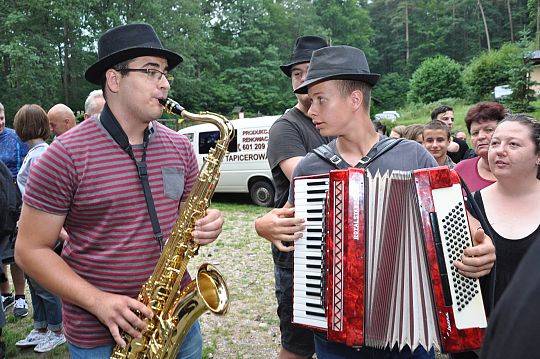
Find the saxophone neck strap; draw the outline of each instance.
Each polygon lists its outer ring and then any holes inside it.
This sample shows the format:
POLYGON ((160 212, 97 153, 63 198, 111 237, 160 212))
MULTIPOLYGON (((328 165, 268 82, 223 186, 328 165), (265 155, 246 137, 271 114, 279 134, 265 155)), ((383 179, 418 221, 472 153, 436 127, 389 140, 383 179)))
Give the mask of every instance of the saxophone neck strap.
POLYGON ((147 206, 148 213, 151 221, 154 236, 159 245, 161 251, 163 251, 164 241, 155 207, 154 201, 152 196, 148 179, 148 174, 146 160, 146 153, 148 145, 150 132, 148 128, 145 131, 143 137, 143 150, 140 162, 136 159, 131 145, 126 134, 106 104, 100 116, 100 122, 113 139, 120 147, 123 151, 127 153, 133 161, 136 167, 138 176, 142 186, 143 192, 147 206))

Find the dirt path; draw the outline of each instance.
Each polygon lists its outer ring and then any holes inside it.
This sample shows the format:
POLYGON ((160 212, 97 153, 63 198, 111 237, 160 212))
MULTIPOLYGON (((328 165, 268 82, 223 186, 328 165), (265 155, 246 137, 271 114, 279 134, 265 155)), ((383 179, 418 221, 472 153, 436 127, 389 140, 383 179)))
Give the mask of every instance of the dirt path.
POLYGON ((227 281, 231 297, 229 313, 223 317, 207 313, 202 316, 201 320, 206 358, 275 358, 279 347, 279 326, 276 313, 276 303, 274 293, 273 265, 268 242, 256 236, 253 226, 254 219, 268 209, 244 205, 239 205, 221 209, 227 214, 223 232, 216 244, 201 249, 200 254, 190 262, 190 273, 195 273, 196 268, 203 262, 209 262, 217 266, 227 281))

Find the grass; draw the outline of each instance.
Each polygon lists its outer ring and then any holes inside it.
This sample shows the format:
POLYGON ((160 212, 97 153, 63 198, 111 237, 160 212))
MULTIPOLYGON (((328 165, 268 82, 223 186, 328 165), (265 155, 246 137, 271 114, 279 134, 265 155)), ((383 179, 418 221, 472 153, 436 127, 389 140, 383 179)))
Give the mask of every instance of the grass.
MULTIPOLYGON (((8 309, 8 313, 6 313, 6 325, 3 329, 3 338, 6 345, 6 358, 28 359, 37 357, 42 358, 69 358, 67 347, 66 345, 61 346, 48 353, 40 354, 35 353, 32 348, 25 349, 21 350, 14 345, 18 340, 22 339, 33 329, 33 322, 31 312, 27 317, 20 319, 14 317, 11 309, 8 309)), ((28 292, 27 295, 27 299, 29 302, 30 297, 28 292)))
MULTIPOLYGON (((453 127, 453 132, 462 131, 467 132, 464 120, 467 112, 473 104, 466 103, 464 100, 460 99, 448 98, 450 99, 443 99, 433 103, 427 104, 412 104, 396 111, 400 114, 400 118, 394 123, 386 122, 387 126, 392 127, 399 125, 422 124, 427 123, 430 119, 430 115, 432 110, 441 105, 450 105, 454 110, 455 121, 453 127)), ((540 99, 539 99, 531 104, 535 109, 530 114, 540 121, 540 99)))

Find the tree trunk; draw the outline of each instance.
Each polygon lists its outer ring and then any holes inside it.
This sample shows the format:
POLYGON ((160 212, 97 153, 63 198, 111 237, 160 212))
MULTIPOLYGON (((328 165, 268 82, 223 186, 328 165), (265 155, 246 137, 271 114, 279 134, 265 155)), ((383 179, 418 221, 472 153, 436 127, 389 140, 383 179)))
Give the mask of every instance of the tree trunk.
POLYGON ((64 49, 63 53, 64 61, 63 60, 64 65, 63 69, 64 99, 65 104, 69 106, 70 104, 69 94, 70 88, 70 63, 69 56, 71 44, 70 43, 68 24, 66 20, 64 23, 64 49))
POLYGON ((409 22, 408 5, 408 1, 405 1, 405 11, 404 16, 405 16, 404 20, 405 28, 405 35, 406 55, 406 60, 407 68, 408 68, 410 56, 409 34, 409 22))
POLYGON ((514 37, 513 24, 511 8, 510 0, 506 0, 508 14, 510 33, 510 38, 511 42, 513 42, 515 41, 514 37))
POLYGON ((485 16, 482 4, 481 4, 480 0, 477 0, 477 4, 478 4, 483 21, 486 38, 487 43, 488 51, 491 51, 490 40, 489 33, 485 16))
POLYGON ((536 26, 536 48, 534 49, 540 49, 540 1, 537 1, 537 7, 536 26))

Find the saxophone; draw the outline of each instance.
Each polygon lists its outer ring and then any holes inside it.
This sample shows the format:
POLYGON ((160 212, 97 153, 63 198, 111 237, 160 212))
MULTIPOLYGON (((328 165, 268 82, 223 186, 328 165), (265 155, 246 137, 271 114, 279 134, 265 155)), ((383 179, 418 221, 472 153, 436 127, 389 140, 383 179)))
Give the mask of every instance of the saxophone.
POLYGON ((199 245, 194 242, 191 235, 196 220, 204 217, 219 178, 219 167, 227 151, 228 145, 234 133, 233 125, 223 116, 205 111, 199 115, 188 112, 175 101, 168 99, 159 101, 168 112, 177 114, 194 121, 211 123, 219 127, 220 137, 215 146, 210 151, 187 201, 181 211, 152 275, 143 286, 137 299, 145 304, 154 312, 153 319, 144 318, 147 328, 142 334, 142 338, 133 338, 124 332, 123 337, 127 345, 123 348, 117 345, 112 352, 111 358, 120 359, 148 358, 153 359, 175 358, 187 332, 198 317, 208 310, 219 315, 226 314, 229 304, 228 288, 222 276, 215 267, 207 263, 200 265, 195 278, 183 289, 179 288, 189 260, 198 253, 199 245))

